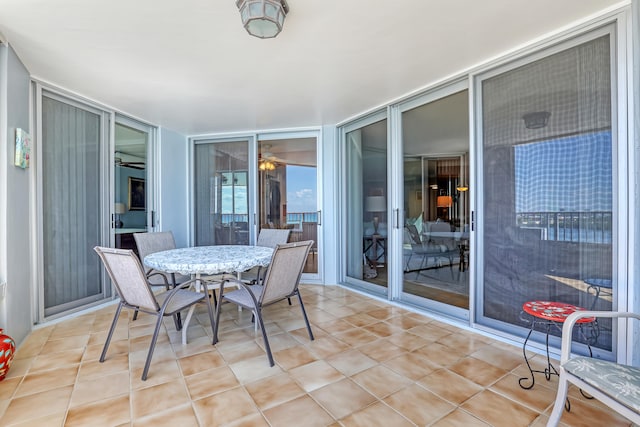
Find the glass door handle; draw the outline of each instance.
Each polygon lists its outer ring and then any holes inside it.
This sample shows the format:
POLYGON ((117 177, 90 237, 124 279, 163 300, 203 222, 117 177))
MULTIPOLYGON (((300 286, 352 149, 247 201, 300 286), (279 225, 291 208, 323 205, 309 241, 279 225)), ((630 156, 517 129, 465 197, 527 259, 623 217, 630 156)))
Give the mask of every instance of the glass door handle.
POLYGON ((317 225, 320 226, 322 225, 322 211, 320 210, 317 211, 318 219, 317 225))

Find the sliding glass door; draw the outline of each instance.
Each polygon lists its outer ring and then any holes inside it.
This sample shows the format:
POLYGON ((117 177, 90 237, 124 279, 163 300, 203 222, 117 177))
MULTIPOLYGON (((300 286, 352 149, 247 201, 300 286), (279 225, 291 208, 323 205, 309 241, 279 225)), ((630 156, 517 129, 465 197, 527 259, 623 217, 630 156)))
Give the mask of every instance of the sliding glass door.
POLYGON ((154 228, 155 216, 153 198, 153 180, 151 156, 151 141, 154 131, 151 127, 124 117, 116 116, 114 137, 115 141, 114 162, 114 198, 112 220, 114 236, 114 247, 138 251, 133 237, 133 233, 144 232, 154 228))
POLYGON ((465 317, 469 308, 470 249, 469 162, 469 133, 468 92, 464 82, 401 105, 404 216, 402 247, 403 264, 402 279, 403 298, 413 303, 446 312, 458 311, 458 317, 465 317))
POLYGON ((289 241, 314 240, 303 271, 307 277, 317 277, 319 273, 320 241, 322 220, 318 197, 317 136, 287 138, 279 135, 260 135, 258 141, 258 206, 257 219, 258 231, 264 228, 290 229, 289 241))
POLYGON ((40 266, 40 304, 39 315, 41 319, 83 306, 104 299, 110 295, 110 287, 105 285, 99 260, 91 248, 108 242, 108 216, 109 208, 107 204, 108 170, 105 166, 109 159, 107 137, 108 115, 101 111, 49 92, 43 92, 41 98, 41 131, 38 144, 40 162, 38 168, 39 185, 42 190, 39 200, 40 266))
POLYGON ((217 141, 197 141, 194 150, 194 234, 195 246, 249 244, 250 240, 249 215, 249 197, 250 191, 248 171, 249 167, 249 140, 217 141))
MULTIPOLYGON (((480 224, 483 260, 481 284, 479 288, 477 322, 513 332, 515 326, 530 328, 530 319, 521 314, 523 303, 530 300, 543 300, 574 304, 588 309, 609 310, 616 306, 618 287, 616 276, 616 237, 619 225, 616 199, 617 153, 612 75, 613 32, 605 28, 578 41, 556 47, 544 56, 505 67, 483 76, 479 82, 481 109, 482 188, 480 224)), ((611 322, 600 321, 595 335, 590 338, 591 346, 605 352, 613 351, 615 334, 611 322)))
POLYGON ((388 191, 387 164, 388 160, 386 112, 382 112, 347 127, 343 133, 345 160, 344 234, 345 238, 346 274, 348 282, 356 286, 364 288, 378 294, 387 294, 389 282, 389 253, 388 243, 389 231, 387 207, 388 191))

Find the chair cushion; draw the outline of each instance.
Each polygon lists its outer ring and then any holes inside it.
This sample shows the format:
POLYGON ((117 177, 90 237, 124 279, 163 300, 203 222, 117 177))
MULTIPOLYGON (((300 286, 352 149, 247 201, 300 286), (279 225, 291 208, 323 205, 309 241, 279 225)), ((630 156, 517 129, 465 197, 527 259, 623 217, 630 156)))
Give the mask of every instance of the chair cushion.
POLYGON ((629 408, 635 411, 640 411, 640 368, 630 366, 588 357, 574 357, 565 363, 563 367, 566 371, 598 389, 629 408))

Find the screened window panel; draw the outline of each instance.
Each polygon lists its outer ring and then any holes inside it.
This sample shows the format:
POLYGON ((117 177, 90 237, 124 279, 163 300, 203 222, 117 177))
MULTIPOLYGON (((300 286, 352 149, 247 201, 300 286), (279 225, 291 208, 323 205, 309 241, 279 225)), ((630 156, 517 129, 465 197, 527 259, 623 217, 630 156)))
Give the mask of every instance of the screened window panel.
POLYGON ((42 112, 43 218, 43 273, 45 314, 53 314, 74 305, 86 303, 87 299, 100 299, 103 291, 99 261, 92 248, 100 243, 101 220, 100 145, 100 116, 45 96, 42 101, 42 112))
MULTIPOLYGON (((611 310, 616 293, 613 281, 614 208, 613 189, 614 165, 613 158, 610 37, 606 35, 482 81, 483 171, 483 246, 482 318, 529 328, 528 317, 521 314, 523 303, 530 300, 557 301, 600 310, 611 310), (610 281, 612 288, 596 297, 589 283, 595 279, 610 281), (527 123, 523 117, 531 112, 547 117, 547 122, 527 123)), ((611 326, 601 323, 594 345, 609 352, 612 347, 611 326)), ((561 334, 559 328, 552 333, 561 334)))
POLYGON ((195 246, 231 244, 248 244, 248 197, 249 193, 248 182, 248 142, 243 140, 238 142, 203 143, 195 145, 195 186, 195 246))

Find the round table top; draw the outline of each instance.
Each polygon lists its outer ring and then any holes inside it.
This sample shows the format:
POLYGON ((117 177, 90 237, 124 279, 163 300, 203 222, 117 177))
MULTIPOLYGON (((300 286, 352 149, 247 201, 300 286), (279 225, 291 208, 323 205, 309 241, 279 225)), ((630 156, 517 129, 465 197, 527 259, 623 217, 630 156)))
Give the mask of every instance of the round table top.
POLYGON ((148 255, 144 259, 145 266, 169 273, 177 273, 185 275, 198 274, 205 274, 209 275, 225 273, 242 272, 256 266, 267 267, 271 261, 273 249, 268 247, 247 245, 219 245, 217 246, 205 246, 182 248, 158 252, 148 255))
MULTIPOLYGON (((564 322, 568 316, 576 311, 584 311, 585 309, 581 307, 569 304, 559 302, 543 301, 531 301, 524 303, 523 310, 530 315, 546 320, 557 322, 564 322)), ((595 317, 587 317, 577 320, 577 323, 589 323, 595 321, 595 317)))

